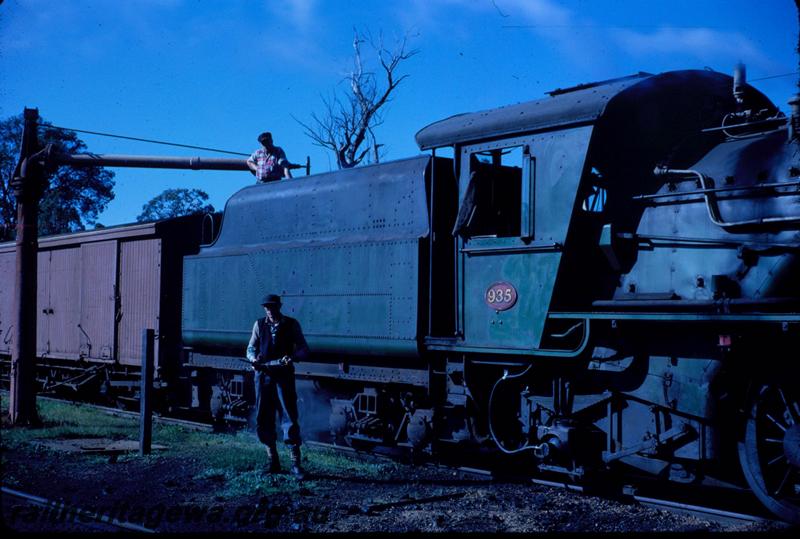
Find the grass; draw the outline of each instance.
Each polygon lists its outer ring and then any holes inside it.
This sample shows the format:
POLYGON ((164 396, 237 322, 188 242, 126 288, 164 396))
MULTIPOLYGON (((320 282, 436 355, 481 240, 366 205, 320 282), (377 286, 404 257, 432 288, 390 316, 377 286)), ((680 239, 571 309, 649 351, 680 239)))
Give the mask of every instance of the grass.
MULTIPOLYGON (((312 490, 317 485, 312 476, 341 477, 374 480, 385 479, 398 471, 400 464, 362 456, 355 457, 324 448, 303 446, 303 464, 311 476, 311 480, 300 483, 287 474, 273 476, 264 472, 267 463, 266 450, 252 432, 244 431, 223 434, 198 431, 176 425, 153 423, 153 444, 165 445, 166 449, 145 457, 130 453, 121 456, 119 462, 142 460, 144 464, 155 459, 188 459, 200 462, 204 468, 195 478, 220 481, 219 497, 230 498, 252 495, 267 495, 279 492, 292 493, 304 488, 312 490)), ((1 446, 2 451, 22 451, 39 460, 49 451, 34 442, 44 439, 104 438, 138 440, 139 431, 138 419, 112 416, 89 406, 40 399, 37 404, 43 424, 40 428, 12 427, 3 422, 1 446)), ((64 458, 81 459, 87 465, 105 463, 107 459, 97 455, 72 454, 64 458)), ((284 468, 288 467, 290 460, 287 448, 279 443, 279 454, 284 468)), ((7 392, 0 392, 0 409, 7 416, 7 392)), ((2 475, 8 480, 8 469, 2 475)))
MULTIPOLYGON (((35 440, 48 439, 93 438, 106 437, 116 439, 136 438, 138 434, 138 423, 134 420, 108 415, 86 406, 78 404, 39 400, 37 406, 42 423, 42 427, 34 428, 29 427, 15 428, 8 427, 4 422, 2 431, 3 435, 0 445, 4 450, 17 449, 35 440)), ((8 416, 7 393, 3 391, 0 397, 2 414, 8 416)))

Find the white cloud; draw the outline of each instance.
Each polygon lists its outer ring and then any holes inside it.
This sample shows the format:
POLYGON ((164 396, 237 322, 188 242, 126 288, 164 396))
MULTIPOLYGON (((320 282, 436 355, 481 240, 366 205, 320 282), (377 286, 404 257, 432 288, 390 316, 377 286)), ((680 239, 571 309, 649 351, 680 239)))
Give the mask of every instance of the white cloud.
POLYGON ((494 17, 508 25, 530 25, 535 24, 551 26, 568 24, 571 17, 571 12, 549 0, 487 0, 483 1, 469 0, 411 0, 396 8, 398 15, 409 23, 417 25, 425 25, 447 23, 452 19, 452 10, 475 12, 494 17))
POLYGON ((734 56, 741 60, 763 66, 769 64, 769 60, 747 37, 735 32, 727 32, 706 28, 674 28, 664 27, 650 33, 621 29, 614 30, 611 34, 616 43, 626 52, 634 56, 644 56, 656 54, 685 54, 709 63, 716 59, 734 56))
POLYGON ((317 0, 283 0, 281 1, 269 1, 268 5, 275 16, 286 19, 293 26, 296 31, 301 31, 305 32, 311 30, 313 24, 316 20, 315 14, 317 10, 317 0))
POLYGON ((321 7, 318 0, 266 0, 263 4, 264 10, 259 17, 259 29, 254 38, 254 50, 257 55, 266 54, 294 67, 320 71, 323 54, 318 45, 318 28, 321 23, 321 7))
POLYGON ((628 60, 645 61, 650 65, 664 65, 665 57, 670 57, 667 66, 675 59, 682 65, 695 62, 700 65, 725 66, 740 60, 764 72, 772 72, 785 68, 769 58, 756 43, 741 32, 699 27, 671 27, 667 25, 645 29, 634 29, 614 26, 605 21, 600 23, 585 12, 551 0, 410 0, 398 14, 408 22, 414 21, 429 32, 444 32, 464 40, 470 39, 470 30, 454 26, 453 21, 459 12, 483 17, 489 25, 532 34, 538 39, 537 45, 546 45, 556 56, 568 61, 569 65, 592 72, 613 70, 615 65, 626 65, 628 60))
MULTIPOLYGON (((520 17, 526 20, 520 24, 529 24, 555 27, 568 25, 572 19, 572 12, 564 8, 549 0, 494 0, 493 4, 498 11, 509 15, 509 19, 520 17)), ((513 20, 508 24, 514 24, 513 20)))

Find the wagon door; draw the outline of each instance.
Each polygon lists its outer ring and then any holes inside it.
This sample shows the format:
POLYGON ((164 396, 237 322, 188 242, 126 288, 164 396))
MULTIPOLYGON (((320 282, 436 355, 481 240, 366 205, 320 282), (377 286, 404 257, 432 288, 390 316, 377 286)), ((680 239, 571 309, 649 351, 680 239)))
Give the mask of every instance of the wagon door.
POLYGON ((49 300, 47 304, 40 304, 40 311, 46 309, 47 329, 49 353, 52 357, 73 359, 79 356, 80 342, 80 331, 77 326, 80 322, 80 290, 81 254, 79 248, 49 250, 50 259, 48 280, 49 284, 40 282, 39 286, 46 285, 49 289, 49 300))
POLYGON ((47 357, 50 353, 50 328, 49 330, 50 290, 51 283, 50 274, 50 269, 51 251, 39 251, 37 254, 37 295, 36 314, 37 318, 36 339, 36 352, 38 357, 47 357))
MULTIPOLYGON (((155 238, 123 242, 120 247, 119 293, 120 299, 118 337, 119 363, 126 365, 140 365, 142 357, 142 329, 159 330, 159 304, 161 280, 161 239, 155 238)), ((159 340, 157 338, 155 356, 157 362, 159 357, 158 350, 159 340)))
POLYGON ((0 355, 10 354, 11 339, 15 323, 14 318, 16 311, 14 304, 14 297, 15 285, 14 278, 15 274, 16 254, 14 250, 0 251, 0 274, 4 278, 0 284, 0 355))
POLYGON ((465 146, 460 149, 460 207, 454 231, 461 238, 459 263, 462 282, 459 301, 460 329, 465 345, 490 352, 532 352, 539 347, 561 258, 561 254, 592 129, 587 127, 572 130, 465 146))
POLYGON ((81 355, 91 359, 108 360, 114 359, 116 289, 117 265, 117 242, 112 240, 81 245, 82 274, 81 279, 81 304, 80 321, 81 341, 81 355))

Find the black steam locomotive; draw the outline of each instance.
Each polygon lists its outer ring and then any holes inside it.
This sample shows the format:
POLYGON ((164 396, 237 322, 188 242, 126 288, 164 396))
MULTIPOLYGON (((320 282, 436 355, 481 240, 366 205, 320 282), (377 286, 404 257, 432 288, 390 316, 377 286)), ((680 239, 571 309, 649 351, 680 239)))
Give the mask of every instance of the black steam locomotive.
POLYGON ((330 430, 350 443, 399 445, 433 450, 444 445, 490 445, 505 453, 525 453, 541 470, 577 479, 599 469, 630 467, 679 482, 736 481, 738 463, 749 486, 771 510, 787 519, 800 520, 800 385, 797 378, 800 337, 800 151, 796 114, 790 122, 767 98, 742 80, 708 70, 633 76, 557 90, 542 100, 448 118, 420 130, 415 139, 431 155, 240 190, 227 203, 221 232, 213 244, 184 259, 182 332, 197 390, 229 413, 248 400, 246 376, 235 373, 251 321, 260 314, 256 298, 269 291, 282 293, 287 313, 301 321, 315 358, 296 371, 331 395, 330 430), (452 148, 453 159, 436 155, 452 148))
POLYGON ((174 358, 160 358, 164 371, 185 373, 169 385, 172 402, 218 416, 246 417, 252 400, 252 376, 241 362, 253 320, 261 315, 258 298, 271 291, 283 295, 284 311, 301 322, 314 357, 295 371, 329 399, 330 434, 351 444, 404 446, 419 451, 481 446, 524 457, 541 471, 578 481, 599 471, 631 468, 681 483, 746 483, 769 509, 786 520, 800 521, 800 145, 800 112, 787 119, 766 97, 741 79, 710 71, 677 71, 653 75, 647 73, 552 91, 545 99, 444 119, 417 132, 417 144, 430 155, 245 188, 230 198, 215 242, 182 259, 181 369, 165 369, 174 358))

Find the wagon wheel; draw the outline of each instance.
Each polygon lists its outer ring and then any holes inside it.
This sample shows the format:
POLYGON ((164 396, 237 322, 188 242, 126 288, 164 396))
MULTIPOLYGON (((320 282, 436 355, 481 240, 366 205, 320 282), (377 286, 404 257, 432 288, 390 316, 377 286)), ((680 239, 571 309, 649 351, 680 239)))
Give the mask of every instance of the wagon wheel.
POLYGON ((748 403, 748 412, 743 439, 739 444, 739 458, 746 479, 754 493, 767 508, 782 519, 795 523, 800 523, 800 389, 795 379, 782 382, 761 384, 748 403))

